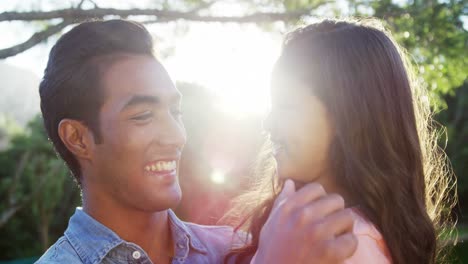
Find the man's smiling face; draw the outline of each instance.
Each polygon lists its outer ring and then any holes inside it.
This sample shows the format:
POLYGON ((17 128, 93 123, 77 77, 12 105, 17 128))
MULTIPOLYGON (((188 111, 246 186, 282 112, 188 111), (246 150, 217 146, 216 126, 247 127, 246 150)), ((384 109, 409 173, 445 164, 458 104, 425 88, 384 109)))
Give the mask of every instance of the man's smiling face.
POLYGON ((100 85, 104 95, 104 101, 99 113, 99 126, 101 138, 101 142, 93 146, 90 164, 93 176, 84 179, 84 187, 100 194, 93 194, 123 206, 149 212, 160 211, 176 206, 181 198, 181 191, 178 181, 178 166, 182 150, 186 140, 186 133, 181 119, 180 106, 181 96, 163 66, 154 57, 129 55, 115 61, 102 73, 100 85))

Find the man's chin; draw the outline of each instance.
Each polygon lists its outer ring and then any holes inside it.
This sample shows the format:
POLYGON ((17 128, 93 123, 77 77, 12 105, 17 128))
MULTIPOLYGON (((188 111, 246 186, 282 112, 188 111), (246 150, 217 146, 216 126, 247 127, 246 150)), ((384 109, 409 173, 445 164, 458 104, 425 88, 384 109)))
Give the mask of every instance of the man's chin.
POLYGON ((180 188, 179 185, 177 185, 171 190, 169 190, 166 192, 164 197, 161 197, 160 201, 163 202, 165 208, 168 209, 177 207, 180 203, 182 199, 182 193, 180 188))
POLYGON ((158 212, 177 207, 180 203, 182 198, 181 188, 177 185, 170 188, 165 188, 165 190, 159 190, 154 192, 152 197, 148 199, 144 207, 144 210, 150 212, 158 212))
POLYGON ((164 201, 158 201, 158 203, 156 204, 154 204, 145 208, 145 211, 154 213, 155 212, 161 212, 166 210, 175 208, 180 204, 180 200, 168 200, 164 201))

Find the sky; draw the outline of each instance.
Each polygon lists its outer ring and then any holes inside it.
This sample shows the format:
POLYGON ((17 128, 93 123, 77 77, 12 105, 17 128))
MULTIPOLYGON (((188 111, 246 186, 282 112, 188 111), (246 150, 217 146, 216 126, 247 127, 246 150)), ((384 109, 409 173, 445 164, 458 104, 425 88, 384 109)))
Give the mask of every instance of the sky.
MULTIPOLYGON (((201 85, 209 89, 216 97, 216 106, 221 110, 237 118, 241 118, 253 115, 263 116, 268 110, 269 102, 269 84, 272 67, 280 52, 282 37, 286 30, 281 21, 272 25, 273 30, 267 31, 254 24, 214 23, 180 22, 147 25, 148 29, 155 39, 155 51, 159 53, 163 63, 174 81, 190 82, 201 85)), ((42 76, 47 60, 48 53, 59 36, 53 36, 46 43, 38 45, 20 54, 0 62, 31 71, 39 78, 42 76)), ((39 29, 41 25, 21 22, 0 22, 0 49, 8 47, 23 42, 39 29)), ((38 10, 51 10, 59 8, 68 8, 71 1, 51 0, 0 0, 0 12, 13 10, 17 11, 38 10)), ((229 0, 222 0, 222 3, 213 6, 211 11, 219 15, 241 15, 245 11, 239 1, 229 0)), ((132 7, 144 7, 155 0, 94 0, 102 7, 128 8, 130 2, 132 7)), ((214 170, 210 180, 219 185, 224 182, 225 176, 222 171, 214 170)), ((345 0, 339 0, 345 13, 346 9, 345 0)), ((38 96, 37 91, 27 96, 38 96)), ((394 0, 399 3, 405 0, 394 0)), ((63 31, 67 31, 72 27, 68 27, 63 31)))
MULTIPOLYGON (((273 24, 274 31, 266 31, 254 24, 248 24, 240 25, 232 23, 202 23, 172 22, 148 25, 149 30, 155 38, 156 49, 162 56, 162 60, 174 81, 180 81, 196 83, 206 87, 216 95, 217 105, 221 110, 233 115, 240 117, 253 114, 258 115, 264 114, 268 110, 269 98, 268 94, 271 69, 280 52, 282 34, 285 30, 284 25, 280 22, 273 24)), ((46 65, 48 52, 58 37, 54 35, 47 43, 39 45, 16 56, 7 59, 2 62, 32 71, 40 78, 46 65)), ((1 22, 0 27, 0 49, 25 41, 42 25, 19 22, 1 22)), ((49 10, 69 7, 72 1, 46 0, 0 0, 0 12, 12 10, 49 10)), ((241 1, 225 0, 214 5, 211 11, 219 15, 240 15, 245 11, 241 1)), ((143 8, 157 1, 151 0, 130 1, 122 0, 94 0, 102 7, 126 8, 130 6, 143 8)), ((344 0, 339 0, 343 8, 347 8, 344 0)), ((399 3, 405 0, 394 0, 399 3)), ((88 9, 93 6, 83 6, 88 9)))
MULTIPOLYGON (((271 69, 280 51, 282 34, 277 31, 273 33, 265 31, 253 24, 238 25, 238 24, 174 22, 148 25, 146 26, 155 39, 156 52, 160 54, 163 62, 174 81, 192 82, 204 86, 213 92, 217 100, 217 106, 223 111, 238 117, 249 115, 261 115, 267 111, 269 102, 268 92, 271 69)), ((16 56, 4 60, 5 63, 32 71, 40 78, 47 62, 47 55, 58 37, 54 36, 47 43, 36 46, 16 56)), ((26 40, 38 29, 38 25, 32 25, 21 22, 1 22, 0 27, 0 48, 6 48, 26 40)), ((59 6, 66 1, 55 1, 59 4, 54 7, 44 3, 50 2, 54 4, 54 1, 42 1, 42 5, 38 4, 38 0, 10 0, 6 6, 6 1, 2 0, 0 4, 0 11, 13 10, 28 10, 36 4, 43 10, 67 6, 59 6)), ((242 9, 234 1, 228 2, 222 6, 214 6, 213 13, 223 9, 223 15, 238 15, 242 13, 242 9)), ((103 6, 107 5, 117 8, 125 8, 129 6, 123 1, 101 0, 96 2, 103 6)), ((145 1, 133 1, 144 7, 145 1)), ((278 23, 278 29, 282 23, 278 23)))

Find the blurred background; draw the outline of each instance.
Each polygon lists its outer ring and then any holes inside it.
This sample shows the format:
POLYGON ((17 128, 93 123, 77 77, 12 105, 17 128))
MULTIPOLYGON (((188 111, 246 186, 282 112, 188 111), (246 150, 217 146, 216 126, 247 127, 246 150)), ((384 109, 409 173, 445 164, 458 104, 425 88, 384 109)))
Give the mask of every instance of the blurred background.
POLYGON ((447 128, 440 145, 446 150, 458 179, 459 202, 453 213, 457 218, 458 235, 447 237, 447 242, 456 244, 452 263, 468 263, 468 244, 462 242, 468 238, 468 3, 464 0, 382 0, 344 0, 338 1, 316 0, 143 0, 139 1, 111 0, 0 0, 0 263, 31 263, 62 234, 75 207, 80 205, 80 192, 62 161, 58 159, 47 139, 39 114, 38 85, 47 61, 48 52, 59 36, 68 30, 77 22, 90 18, 129 18, 144 23, 155 39, 157 53, 184 95, 184 120, 188 133, 188 141, 181 165, 180 180, 183 191, 183 201, 176 211, 182 219, 203 224, 216 224, 229 208, 230 200, 248 187, 253 164, 264 137, 261 122, 268 109, 270 71, 280 51, 282 35, 295 27, 326 17, 345 16, 372 16, 382 19, 411 56, 420 77, 431 91, 431 103, 437 114, 434 118, 447 128))

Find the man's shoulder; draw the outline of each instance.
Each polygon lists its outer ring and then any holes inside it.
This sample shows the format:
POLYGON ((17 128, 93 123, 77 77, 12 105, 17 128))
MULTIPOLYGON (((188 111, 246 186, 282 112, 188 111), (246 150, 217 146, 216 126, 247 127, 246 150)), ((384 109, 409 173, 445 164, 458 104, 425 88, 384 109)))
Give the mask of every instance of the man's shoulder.
POLYGON ((249 238, 245 232, 239 231, 234 230, 234 228, 230 226, 217 226, 203 225, 192 223, 185 222, 186 225, 205 245, 208 244, 211 246, 218 246, 224 248, 235 248, 243 246, 247 242, 249 238))
POLYGON ((58 263, 63 263, 72 264, 83 263, 75 250, 65 236, 62 236, 47 250, 35 264, 58 263))

